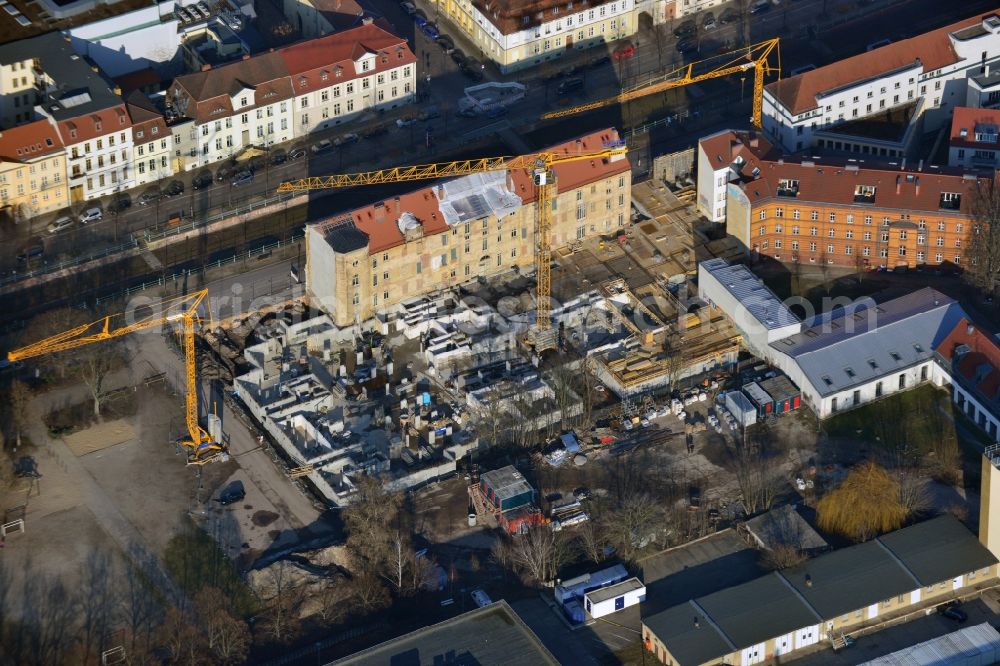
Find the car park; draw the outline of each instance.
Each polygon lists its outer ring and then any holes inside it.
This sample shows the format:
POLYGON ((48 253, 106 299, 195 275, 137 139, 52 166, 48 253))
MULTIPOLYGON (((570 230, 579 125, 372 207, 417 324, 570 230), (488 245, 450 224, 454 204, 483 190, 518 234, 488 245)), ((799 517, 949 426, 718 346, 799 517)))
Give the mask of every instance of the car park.
POLYGON ((232 187, 239 187, 251 183, 254 178, 253 172, 249 170, 243 170, 236 174, 232 182, 232 187))
POLYGON ((44 254, 44 247, 39 241, 22 249, 16 257, 19 262, 24 263, 40 257, 44 254))
MULTIPOLYGON (((329 140, 324 140, 312 145, 310 149, 314 155, 322 154, 331 150, 334 144, 329 140)), ((339 143, 335 145, 340 145, 339 143)))
POLYGON ((635 54, 636 50, 632 44, 626 44, 616 48, 613 52, 613 58, 618 61, 628 58, 635 54))
POLYGON ((80 215, 80 224, 86 224, 93 221, 98 221, 104 218, 102 211, 99 207, 92 207, 87 209, 80 215))
POLYGON ((55 220, 46 227, 47 232, 51 234, 57 233, 68 228, 73 225, 73 219, 67 216, 61 216, 55 220))

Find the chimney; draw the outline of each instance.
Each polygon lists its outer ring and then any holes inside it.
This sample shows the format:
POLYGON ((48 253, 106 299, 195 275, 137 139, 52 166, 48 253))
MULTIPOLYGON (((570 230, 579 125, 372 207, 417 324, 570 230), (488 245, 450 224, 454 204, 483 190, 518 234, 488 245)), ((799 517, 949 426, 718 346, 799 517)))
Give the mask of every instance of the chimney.
POLYGON ((694 621, 694 628, 699 630, 700 626, 699 618, 696 616, 695 616, 694 621))
POLYGON ((920 194, 920 181, 919 177, 915 177, 915 194, 918 195, 920 194))
POLYGON ((918 172, 922 171, 923 167, 923 159, 920 159, 919 161, 917 170, 918 172))
POLYGON ((445 190, 442 184, 437 187, 437 197, 439 201, 444 199, 445 195, 445 190))
POLYGON ((896 195, 900 194, 901 186, 901 176, 897 175, 896 180, 896 195))
POLYGON ((900 170, 905 172, 906 166, 906 158, 905 156, 902 158, 900 170))
POLYGON ((245 61, 250 59, 250 54, 246 53, 244 53, 242 57, 242 60, 245 61))
POLYGON ((212 65, 210 64, 203 64, 201 67, 201 71, 204 72, 210 71, 212 69, 212 65))
POLYGON ((397 217, 401 214, 400 211, 400 197, 396 196, 394 200, 395 206, 395 214, 397 217))
POLYGON ((750 147, 755 149, 759 147, 759 139, 757 136, 753 136, 750 140, 750 147))
POLYGON ((805 583, 806 587, 810 588, 814 585, 813 584, 811 576, 812 575, 806 574, 805 579, 805 583))
POLYGON ((974 327, 971 323, 967 325, 967 334, 971 336, 972 335, 973 335, 975 331, 974 327))

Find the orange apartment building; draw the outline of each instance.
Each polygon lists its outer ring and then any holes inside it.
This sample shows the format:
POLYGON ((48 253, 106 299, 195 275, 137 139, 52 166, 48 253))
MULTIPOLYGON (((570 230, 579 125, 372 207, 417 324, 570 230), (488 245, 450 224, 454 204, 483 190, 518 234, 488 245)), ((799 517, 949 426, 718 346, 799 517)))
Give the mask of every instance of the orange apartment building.
MULTIPOLYGON (((741 241, 749 251, 787 263, 857 267, 907 267, 949 265, 961 267, 974 221, 971 211, 974 192, 986 178, 958 171, 935 168, 907 168, 903 165, 868 166, 854 161, 831 163, 750 156, 743 149, 727 175, 725 220, 727 232, 741 241)), ((711 149, 711 154, 730 154, 726 151, 711 149)))

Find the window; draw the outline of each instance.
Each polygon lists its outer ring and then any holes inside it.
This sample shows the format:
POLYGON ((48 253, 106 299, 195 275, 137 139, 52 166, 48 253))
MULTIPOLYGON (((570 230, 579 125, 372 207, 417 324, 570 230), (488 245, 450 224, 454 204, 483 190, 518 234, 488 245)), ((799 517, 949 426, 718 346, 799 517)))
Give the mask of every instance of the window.
POLYGON ((813 210, 815 211, 811 211, 810 215, 810 219, 814 221, 818 220, 818 211, 813 210))
POLYGON ((868 203, 873 204, 875 201, 875 196, 876 190, 875 186, 865 185, 859 185, 855 187, 854 200, 855 203, 868 203))

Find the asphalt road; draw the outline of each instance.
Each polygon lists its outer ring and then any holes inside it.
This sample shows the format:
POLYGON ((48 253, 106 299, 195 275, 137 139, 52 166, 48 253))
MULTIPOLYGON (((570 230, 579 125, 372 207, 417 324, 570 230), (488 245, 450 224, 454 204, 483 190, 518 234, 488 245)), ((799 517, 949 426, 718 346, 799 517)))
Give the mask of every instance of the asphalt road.
MULTIPOLYGON (((458 117, 454 110, 464 87, 471 83, 439 46, 414 29, 413 23, 392 0, 377 0, 385 14, 412 42, 420 62, 417 108, 438 107, 441 118, 397 129, 393 119, 414 113, 412 107, 394 110, 278 148, 288 152, 305 147, 305 157, 276 166, 264 159, 252 183, 235 188, 228 179, 194 191, 190 181, 207 170, 214 174, 219 165, 179 175, 185 193, 145 206, 137 205, 144 189, 131 192, 132 208, 85 227, 78 225, 57 234, 44 233, 51 216, 8 228, 0 244, 0 273, 23 272, 26 267, 14 258, 20 250, 41 238, 46 253, 35 262, 42 266, 107 248, 164 224, 179 213, 199 218, 270 196, 282 180, 433 159, 491 135, 490 127, 512 127, 518 134, 535 125, 540 114, 557 106, 559 74, 575 64, 565 59, 522 73, 502 77, 491 67, 483 69, 488 79, 525 81, 528 95, 507 117, 496 119, 458 117), (314 156, 308 148, 313 142, 349 131, 359 132, 376 124, 390 128, 385 134, 314 156)), ((780 5, 748 19, 751 42, 783 34, 781 69, 789 71, 806 64, 820 65, 863 51, 868 43, 887 36, 896 40, 954 20, 955 16, 944 16, 935 0, 879 1, 859 9, 855 4, 818 0, 786 0, 780 5), (830 22, 854 21, 837 29, 816 28, 826 4, 830 22)), ((642 31, 630 40, 637 48, 633 57, 581 69, 586 89, 573 103, 614 95, 620 88, 635 85, 693 59, 702 58, 740 43, 743 26, 738 21, 709 30, 699 29, 700 54, 678 54, 673 30, 680 22, 642 31)), ((619 106, 604 112, 560 120, 545 129, 548 141, 563 140, 603 125, 627 126, 646 119, 629 117, 619 106)), ((685 103, 697 109, 712 105, 731 112, 732 126, 746 125, 748 103, 733 104, 734 93, 742 88, 735 81, 713 82, 688 95, 685 103)), ((348 208, 347 197, 336 195, 309 209, 310 217, 348 208)), ((654 153, 695 143, 695 136, 655 146, 654 153)), ((572 56, 585 64, 601 57, 603 52, 595 48, 572 56)), ((983 1, 967 3, 953 13, 967 15, 991 4, 983 1)), ((716 18, 728 11, 724 6, 713 10, 716 18)), ((442 20, 442 32, 456 35, 442 20)), ((463 39, 454 37, 460 49, 463 39)))

